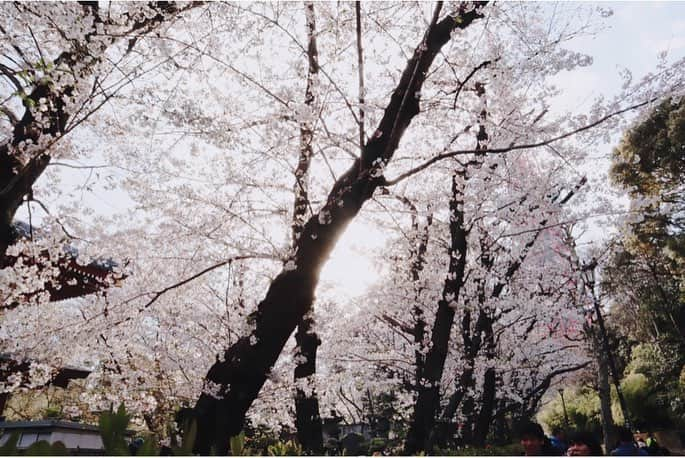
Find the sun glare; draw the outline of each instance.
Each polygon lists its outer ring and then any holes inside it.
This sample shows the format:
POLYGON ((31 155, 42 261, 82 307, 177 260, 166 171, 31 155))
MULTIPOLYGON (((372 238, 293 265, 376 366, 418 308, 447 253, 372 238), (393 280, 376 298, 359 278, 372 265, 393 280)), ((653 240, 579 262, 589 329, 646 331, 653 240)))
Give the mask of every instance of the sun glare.
POLYGON ((339 240, 328 261, 323 267, 320 278, 322 288, 321 292, 325 295, 334 295, 338 297, 345 297, 351 299, 359 297, 366 293, 371 286, 380 279, 381 269, 373 263, 372 253, 384 244, 384 237, 377 229, 363 222, 354 221, 347 229, 339 240))

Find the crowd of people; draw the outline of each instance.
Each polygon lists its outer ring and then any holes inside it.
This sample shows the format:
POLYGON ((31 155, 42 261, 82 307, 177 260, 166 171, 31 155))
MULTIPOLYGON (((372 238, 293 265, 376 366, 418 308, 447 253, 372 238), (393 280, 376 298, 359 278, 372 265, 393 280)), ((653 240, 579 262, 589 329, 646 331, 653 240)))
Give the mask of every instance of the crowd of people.
MULTIPOLYGON (((588 431, 576 431, 567 436, 565 431, 558 429, 553 430, 551 436, 547 437, 539 424, 532 422, 522 425, 519 429, 520 442, 526 456, 601 456, 606 455, 601 447, 599 438, 593 433, 588 431)), ((612 456, 660 456, 669 455, 668 450, 658 444, 650 432, 646 439, 636 438, 632 431, 626 428, 618 428, 618 440, 614 447, 606 454, 612 456)))

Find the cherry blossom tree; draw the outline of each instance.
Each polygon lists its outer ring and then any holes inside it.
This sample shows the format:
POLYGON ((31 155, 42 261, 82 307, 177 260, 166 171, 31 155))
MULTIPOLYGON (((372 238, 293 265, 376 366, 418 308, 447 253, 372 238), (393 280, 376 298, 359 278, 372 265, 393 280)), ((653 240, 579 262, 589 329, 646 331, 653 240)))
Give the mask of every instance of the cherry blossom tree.
MULTIPOLYGON (((550 363, 515 371, 502 360, 531 361, 550 356, 562 343, 541 347, 539 339, 524 332, 532 320, 549 321, 559 309, 548 292, 563 275, 542 282, 534 263, 545 256, 532 250, 514 274, 506 274, 537 233, 554 234, 549 226, 584 215, 562 203, 581 178, 569 172, 585 162, 587 151, 620 124, 626 113, 682 89, 682 74, 665 66, 611 100, 599 100, 588 113, 552 114, 549 99, 557 92, 546 80, 561 70, 590 64, 588 57, 565 50, 564 43, 597 27, 594 8, 565 5, 566 14, 551 15, 543 4, 362 4, 357 14, 354 4, 266 4, 209 4, 189 13, 153 40, 137 39, 132 52, 123 43, 118 66, 136 76, 71 132, 72 147, 83 155, 96 144, 101 155, 83 165, 63 157, 62 162, 77 166, 82 189, 71 187, 73 197, 58 194, 55 183, 65 171, 50 167, 34 187, 34 197, 55 199, 59 219, 82 238, 78 248, 92 257, 112 252, 128 262, 125 282, 103 295, 40 310, 51 332, 37 332, 34 311, 21 306, 3 315, 2 344, 17 351, 32 351, 56 360, 74 355, 95 368, 84 397, 94 410, 123 398, 160 435, 173 409, 196 402, 199 452, 226 451, 229 437, 241 431, 248 409, 252 420, 274 424, 292 422, 294 412, 287 393, 313 386, 292 381, 292 368, 304 363, 302 346, 290 339, 297 326, 306 338, 308 321, 322 343, 317 352, 317 391, 323 411, 353 391, 366 393, 359 381, 368 368, 343 364, 338 339, 363 356, 361 338, 339 336, 374 315, 382 323, 413 315, 408 341, 392 326, 376 343, 381 347, 393 335, 411 345, 402 354, 402 366, 387 369, 378 389, 410 381, 409 396, 399 395, 409 414, 419 366, 430 365, 440 390, 427 417, 432 422, 442 405, 467 367, 473 366, 471 399, 487 396, 499 405, 482 413, 485 420, 504 408, 529 410, 555 370, 550 363), (375 224, 410 228, 414 256, 403 268, 411 286, 393 314, 385 306, 388 285, 378 287, 377 298, 360 305, 356 321, 334 300, 314 302, 321 268, 350 222, 372 216, 375 224), (430 329, 437 304, 450 319, 439 326, 451 353, 441 362, 429 364, 430 329), (453 328, 454 315, 463 321, 468 309, 473 324, 491 322, 482 333, 488 336, 471 359, 459 347, 477 334, 453 328), (126 209, 96 216, 80 196, 115 193, 127 202, 126 209), (359 99, 359 50, 355 43, 357 17, 364 33, 363 101, 359 99), (543 171, 532 181, 523 166, 527 158, 543 171), (469 246, 463 253, 452 248, 452 235, 469 246), (518 354, 508 354, 515 342, 527 342, 518 354), (447 274, 462 290, 444 288, 447 274), (342 378, 343 395, 330 381, 342 378), (133 72, 147 58, 154 64, 133 72), (523 401, 505 404, 518 395, 523 401)), ((396 266, 397 253, 378 256, 381 265, 396 266)))
POLYGON ((45 170, 52 157, 68 154, 68 147, 60 144, 60 139, 70 132, 104 104, 119 89, 130 81, 131 75, 112 74, 123 60, 127 59, 139 39, 162 25, 191 5, 180 6, 161 3, 142 4, 131 7, 109 8, 107 12, 101 11, 97 2, 75 2, 67 6, 55 4, 38 7, 28 4, 9 4, 3 7, 3 59, 2 68, 4 100, 2 104, 3 120, 3 143, 0 152, 0 180, 3 184, 1 201, 0 252, 3 268, 5 253, 12 238, 11 226, 15 213, 26 197, 31 195, 32 186, 45 170))

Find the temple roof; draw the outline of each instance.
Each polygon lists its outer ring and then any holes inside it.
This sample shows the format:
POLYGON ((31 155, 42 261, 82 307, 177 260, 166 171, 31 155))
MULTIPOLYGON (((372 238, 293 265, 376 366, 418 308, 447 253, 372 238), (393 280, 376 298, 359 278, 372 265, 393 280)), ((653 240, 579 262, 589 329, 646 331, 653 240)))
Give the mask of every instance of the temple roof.
MULTIPOLYGON (((40 251, 42 258, 24 257, 24 265, 37 265, 44 268, 50 265, 58 267, 59 273, 55 282, 49 282, 46 288, 50 296, 50 301, 58 301, 83 296, 97 292, 110 286, 123 279, 125 275, 116 273, 117 264, 112 258, 91 260, 88 264, 78 261, 79 252, 77 248, 65 242, 63 248, 63 254, 57 259, 51 259, 47 250, 40 251)), ((43 231, 39 228, 33 228, 28 224, 22 221, 17 221, 12 224, 14 240, 33 238, 41 238, 43 231)), ((7 256, 10 264, 16 261, 16 257, 7 256)), ((6 308, 12 308, 20 304, 6 305, 6 308)))

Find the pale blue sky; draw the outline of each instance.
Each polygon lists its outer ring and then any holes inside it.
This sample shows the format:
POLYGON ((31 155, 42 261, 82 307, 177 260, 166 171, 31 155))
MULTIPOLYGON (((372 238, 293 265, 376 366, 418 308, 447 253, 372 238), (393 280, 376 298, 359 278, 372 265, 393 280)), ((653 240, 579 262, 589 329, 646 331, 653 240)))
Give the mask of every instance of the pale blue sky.
POLYGON ((570 94, 562 99, 567 108, 576 111, 577 104, 590 102, 585 96, 589 94, 595 96, 600 94, 613 95, 621 82, 619 72, 623 67, 628 69, 633 73, 634 81, 656 68, 658 52, 668 51, 669 62, 685 56, 685 1, 672 1, 670 2, 602 2, 596 4, 614 10, 614 15, 607 20, 608 28, 594 37, 585 37, 572 41, 572 49, 591 55, 594 59, 593 65, 581 71, 576 71, 571 75, 566 72, 557 79, 558 83, 567 89, 570 94))

